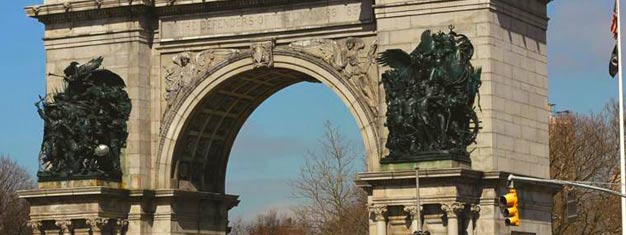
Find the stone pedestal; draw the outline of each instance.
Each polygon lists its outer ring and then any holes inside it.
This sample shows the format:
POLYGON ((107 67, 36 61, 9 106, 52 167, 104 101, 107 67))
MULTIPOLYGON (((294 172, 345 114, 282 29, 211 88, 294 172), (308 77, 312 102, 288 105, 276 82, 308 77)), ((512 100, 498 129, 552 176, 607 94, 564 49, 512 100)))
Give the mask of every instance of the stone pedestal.
POLYGON ((40 189, 23 191, 19 192, 21 198, 25 199, 31 204, 30 219, 30 224, 34 234, 52 234, 75 235, 123 234, 127 227, 127 215, 130 204, 128 198, 128 190, 98 186, 78 187, 65 187, 66 185, 107 184, 107 182, 83 181, 81 182, 60 182, 39 184, 40 189), (62 187, 53 187, 57 184, 62 187))
MULTIPOLYGON (((534 234, 549 234, 551 230, 551 196, 556 188, 534 185, 526 185, 517 191, 520 198, 521 227, 506 227, 497 201, 498 197, 506 191, 506 172, 485 172, 459 168, 449 168, 447 169, 436 169, 420 170, 420 191, 422 214, 422 226, 424 231, 428 231, 435 235, 480 234, 509 234, 513 231, 534 234)), ((415 171, 405 171, 363 173, 359 174, 357 184, 371 193, 367 201, 376 212, 386 208, 387 213, 379 215, 386 216, 389 222, 386 227, 386 234, 393 235, 406 235, 415 231, 417 221, 414 218, 416 206, 415 171), (392 220, 411 221, 404 223, 393 223, 392 220)), ((379 221, 385 221, 385 217, 376 216, 375 222, 377 234, 379 234, 379 221)))
POLYGON ((120 189, 118 184, 110 182, 101 182, 92 180, 68 182, 48 182, 39 184, 39 189, 19 192, 20 197, 27 200, 31 206, 29 226, 33 229, 34 234, 93 235, 129 235, 152 234, 201 234, 224 235, 228 232, 228 210, 237 205, 238 201, 236 196, 213 193, 184 191, 178 190, 132 190, 120 189), (118 188, 112 188, 88 185, 101 185, 118 186, 118 188))

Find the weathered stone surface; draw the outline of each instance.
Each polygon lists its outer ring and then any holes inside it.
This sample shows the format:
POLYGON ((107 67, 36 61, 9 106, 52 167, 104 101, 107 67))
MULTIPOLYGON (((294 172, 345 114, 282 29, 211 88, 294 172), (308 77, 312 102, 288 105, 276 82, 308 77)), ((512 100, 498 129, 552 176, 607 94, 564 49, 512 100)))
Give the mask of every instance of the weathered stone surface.
MULTIPOLYGON (((424 196, 425 226, 434 234, 449 234, 448 228, 441 219, 443 205, 462 204, 462 214, 477 219, 472 227, 458 227, 479 234, 503 234, 512 231, 502 223, 502 217, 494 200, 503 189, 504 172, 543 177, 549 177, 546 38, 547 20, 544 0, 514 0, 418 1, 394 0, 366 1, 345 0, 329 1, 237 0, 227 1, 176 0, 134 1, 105 0, 44 0, 44 5, 26 8, 27 14, 45 23, 46 72, 59 74, 72 61, 85 61, 98 56, 106 58, 104 66, 124 79, 133 108, 128 123, 129 137, 121 158, 123 177, 120 185, 94 182, 62 182, 41 184, 36 196, 23 195, 30 200, 47 200, 48 206, 33 206, 33 229, 60 233, 50 220, 71 221, 73 225, 83 224, 72 213, 80 208, 91 213, 89 217, 97 225, 96 218, 123 218, 128 220, 127 234, 174 234, 197 233, 198 218, 205 218, 201 230, 207 234, 225 234, 228 211, 237 199, 223 195, 228 156, 238 129, 257 106, 276 91, 298 82, 320 82, 336 93, 353 115, 362 135, 366 153, 367 174, 361 175, 360 182, 366 182, 370 203, 387 208, 386 221, 371 224, 371 234, 409 234, 404 207, 414 203, 415 195, 413 168, 418 165, 441 181, 426 181, 421 190, 424 196), (427 165, 403 164, 381 164, 380 159, 388 153, 384 146, 388 132, 383 124, 386 108, 380 76, 387 68, 370 63, 376 53, 393 48, 408 50, 416 47, 423 30, 446 31, 450 25, 473 41, 476 52, 472 63, 483 70, 479 118, 483 124, 476 145, 469 145, 471 165, 448 162, 434 162, 427 165), (101 216, 96 202, 72 203, 66 191, 57 197, 57 190, 72 190, 86 198, 112 203, 99 192, 84 193, 81 187, 95 185, 121 190, 119 215, 101 216), (193 69, 171 62, 184 53, 190 53, 193 69), (198 206, 195 191, 211 192, 206 205, 198 206), (273 42, 271 47, 254 46, 264 42, 273 42), (183 81, 183 88, 175 87, 173 81, 183 81)), ((532 204, 522 205, 524 210, 522 224, 516 231, 549 235, 550 189, 530 188, 523 194, 531 196, 532 204)), ((62 86, 62 78, 47 77, 47 94, 62 86)))
POLYGON ((366 21, 373 21, 371 11, 372 1, 366 1, 341 3, 329 2, 323 5, 297 4, 282 7, 278 6, 270 11, 250 9, 238 11, 217 12, 199 16, 179 16, 163 18, 161 24, 162 40, 182 39, 192 37, 210 37, 241 36, 250 34, 329 27, 350 24, 356 24, 366 21))

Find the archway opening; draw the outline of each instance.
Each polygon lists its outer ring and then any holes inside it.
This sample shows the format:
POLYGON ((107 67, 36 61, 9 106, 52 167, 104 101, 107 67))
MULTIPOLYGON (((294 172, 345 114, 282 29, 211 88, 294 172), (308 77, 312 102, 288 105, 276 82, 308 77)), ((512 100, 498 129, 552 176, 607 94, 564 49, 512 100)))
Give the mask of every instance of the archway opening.
MULTIPOLYGON (((298 88, 307 87, 324 91, 319 93, 326 98, 324 102, 333 102, 336 110, 329 110, 327 105, 318 106, 316 110, 307 105, 298 107, 281 107, 285 109, 294 108, 308 113, 323 112, 341 112, 345 120, 348 115, 349 122, 342 122, 352 126, 352 138, 361 134, 345 102, 337 96, 336 91, 324 85, 318 80, 306 74, 291 69, 279 68, 257 68, 236 74, 226 79, 214 87, 199 100, 186 120, 178 139, 174 151, 171 171, 172 187, 184 190, 209 192, 223 194, 227 193, 226 175, 233 146, 240 131, 250 116, 266 100, 282 90, 293 85, 298 93, 298 88)), ((301 146, 298 158, 303 162, 305 154, 309 146, 301 146)), ((324 122, 319 120, 315 123, 298 122, 302 125, 317 125, 321 130, 324 122)), ((309 142, 315 142, 321 135, 322 131, 312 136, 307 136, 309 142)), ((283 198, 288 197, 288 186, 284 184, 282 194, 283 198)), ((255 206, 244 203, 241 213, 255 206)), ((359 149, 363 149, 362 141, 349 140, 357 144, 359 149)), ((245 192, 235 190, 228 193, 243 194, 246 198, 245 192)), ((282 99, 299 99, 295 94, 282 99)), ((269 169, 258 169, 254 172, 261 174, 269 169)), ((292 167, 297 170, 301 166, 296 163, 292 167)), ((243 159, 250 159, 251 156, 243 156, 243 159)), ((271 122, 282 122, 279 118, 271 122)), ((360 165, 365 161, 359 161, 360 165)), ((294 176, 290 175, 286 180, 294 176)))
POLYGON ((323 142, 326 129, 325 122, 329 121, 341 136, 342 141, 347 144, 345 159, 352 163, 348 167, 352 173, 364 171, 364 152, 359 130, 352 116, 344 104, 332 91, 322 84, 312 83, 299 83, 290 86, 271 96, 256 109, 244 124, 236 138, 229 157, 226 178, 226 190, 228 194, 239 195, 240 204, 229 212, 230 221, 241 226, 256 222, 258 216, 268 216, 274 212, 285 219, 294 216, 294 209, 300 209, 310 204, 309 198, 303 196, 294 184, 303 181, 301 176, 303 168, 313 166, 314 155, 319 157, 325 152, 330 150, 324 146, 323 142))
MULTIPOLYGON (((380 157, 382 153, 378 119, 374 107, 362 95, 359 88, 341 71, 318 58, 290 50, 276 48, 273 52, 273 62, 270 66, 260 65, 251 59, 252 51, 239 53, 205 71, 203 76, 194 79, 190 85, 178 93, 164 117, 159 152, 155 166, 155 188, 173 189, 182 197, 176 201, 185 204, 199 203, 204 205, 187 207, 173 206, 177 214, 186 213, 184 208, 190 209, 195 208, 200 210, 184 216, 198 219, 195 223, 210 224, 220 231, 228 231, 229 210, 238 204, 236 196, 226 194, 226 171, 233 144, 242 126, 254 110, 269 97, 286 87, 303 82, 323 83, 330 95, 339 99, 357 126, 363 145, 363 154, 367 171, 377 171, 380 167, 380 157)), ((185 228, 193 229, 194 224, 186 224, 185 228)))
POLYGON ((252 112, 271 95, 286 87, 303 81, 316 82, 312 77, 294 70, 275 68, 269 69, 265 68, 251 70, 240 73, 219 84, 200 100, 180 133, 172 164, 171 175, 178 188, 187 190, 225 193, 225 184, 226 168, 233 143, 239 131, 252 112))

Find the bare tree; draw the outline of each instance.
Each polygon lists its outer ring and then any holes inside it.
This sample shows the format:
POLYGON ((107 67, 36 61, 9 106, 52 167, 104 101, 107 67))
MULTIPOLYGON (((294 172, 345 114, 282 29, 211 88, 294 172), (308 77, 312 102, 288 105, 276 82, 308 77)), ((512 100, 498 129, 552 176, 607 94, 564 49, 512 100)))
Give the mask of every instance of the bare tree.
POLYGON ((232 235, 248 235, 245 226, 246 228, 246 225, 242 218, 238 218, 233 221, 230 221, 230 232, 227 234, 232 235))
MULTIPOLYGON (((613 101, 606 105, 605 110, 597 114, 584 115, 562 112, 551 118, 550 125, 550 155, 551 177, 557 179, 576 181, 586 181, 601 186, 609 187, 615 183, 619 183, 619 168, 618 152, 619 148, 618 127, 618 105, 613 101)), ((566 190, 575 195, 575 204, 577 208, 577 218, 569 221, 566 217, 567 201, 565 191, 559 193, 554 196, 553 219, 553 234, 619 234, 621 230, 619 213, 614 212, 620 210, 618 197, 587 190, 573 188, 566 190)))
POLYGON ((366 193, 355 186, 353 181, 356 173, 354 165, 358 155, 352 144, 347 141, 333 124, 325 122, 325 135, 320 140, 320 148, 316 151, 309 151, 304 165, 300 170, 299 178, 291 182, 294 196, 306 199, 307 204, 294 209, 294 213, 299 221, 309 226, 309 234, 332 235, 354 235, 367 234, 368 228, 368 218, 366 204, 366 193))
POLYGON ((31 234, 31 232, 26 226, 28 219, 29 208, 28 203, 24 200, 19 199, 16 193, 19 190, 33 188, 33 183, 27 172, 6 156, 0 156, 0 234, 5 234, 20 235, 31 234))
POLYGON ((270 210, 265 213, 257 216, 255 220, 246 223, 242 219, 238 219, 234 222, 230 235, 306 235, 305 226, 300 225, 295 219, 284 215, 280 215, 276 210, 270 210))

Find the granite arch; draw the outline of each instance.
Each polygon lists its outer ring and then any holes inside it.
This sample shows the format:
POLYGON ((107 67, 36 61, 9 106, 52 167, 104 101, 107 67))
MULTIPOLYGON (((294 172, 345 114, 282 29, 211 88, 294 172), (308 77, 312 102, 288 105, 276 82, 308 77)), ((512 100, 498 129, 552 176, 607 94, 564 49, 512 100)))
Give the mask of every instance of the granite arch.
POLYGON ((288 49, 276 48, 273 52, 273 63, 271 67, 255 68, 251 50, 239 53, 203 72, 188 89, 183 90, 175 102, 166 112, 163 123, 153 179, 155 188, 173 188, 224 193, 225 174, 229 154, 238 131, 249 116, 264 100, 284 88, 303 81, 323 83, 339 97, 353 116, 361 132, 367 158, 368 172, 379 168, 379 162, 383 151, 379 139, 378 119, 345 76, 330 65, 318 58, 288 49), (189 168, 203 165, 200 170, 189 168), (248 91, 241 87, 252 87, 248 91), (210 162, 218 165, 206 165, 210 162), (216 107, 221 105, 229 107, 216 107))

